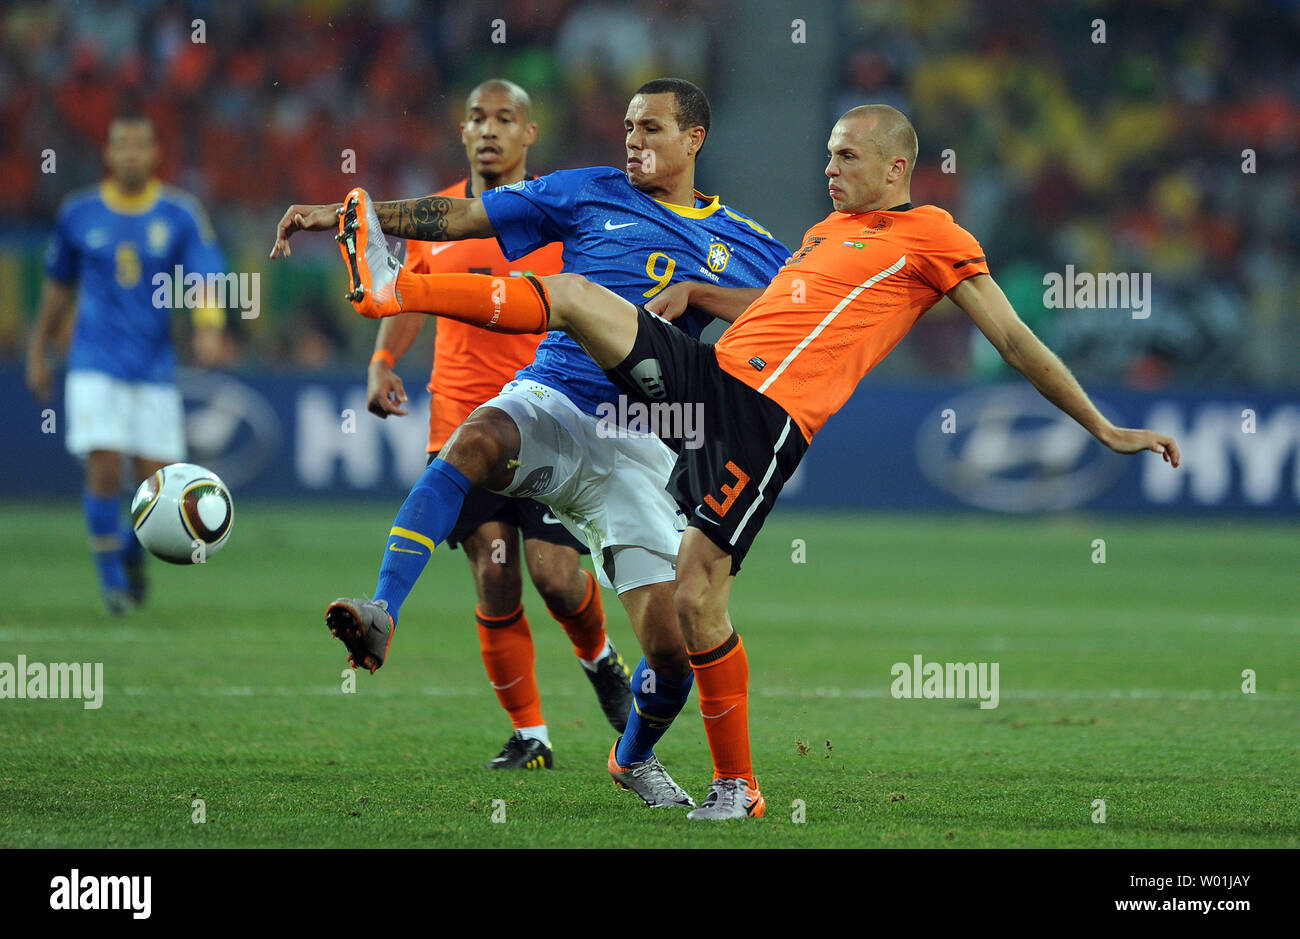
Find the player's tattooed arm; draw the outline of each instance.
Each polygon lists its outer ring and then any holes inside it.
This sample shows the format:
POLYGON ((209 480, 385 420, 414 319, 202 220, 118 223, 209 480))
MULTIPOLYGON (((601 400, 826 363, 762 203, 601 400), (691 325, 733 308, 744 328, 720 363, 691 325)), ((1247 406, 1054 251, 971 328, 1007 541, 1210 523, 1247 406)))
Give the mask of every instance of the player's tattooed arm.
POLYGON ((392 236, 425 241, 440 241, 490 237, 496 234, 479 199, 459 199, 440 196, 429 196, 420 198, 391 202, 375 202, 374 207, 384 233, 392 236))
MULTIPOLYGON (((432 196, 395 202, 373 203, 383 231, 388 235, 419 240, 438 241, 493 237, 496 233, 489 220, 480 200, 432 196)), ((329 205, 291 205, 280 220, 270 257, 291 256, 289 239, 296 231, 323 231, 337 228, 340 203, 329 205)))

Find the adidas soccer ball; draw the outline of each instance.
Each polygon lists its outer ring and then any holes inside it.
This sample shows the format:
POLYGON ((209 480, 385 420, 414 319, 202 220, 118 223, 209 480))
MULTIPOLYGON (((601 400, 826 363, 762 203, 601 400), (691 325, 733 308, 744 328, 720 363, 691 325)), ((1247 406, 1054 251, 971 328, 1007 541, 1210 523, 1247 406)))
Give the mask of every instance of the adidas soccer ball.
POLYGON ((198 465, 186 463, 174 463, 161 468, 139 486, 132 501, 131 514, 134 530, 142 545, 160 559, 177 564, 203 563, 223 547, 229 536, 233 521, 233 503, 228 489, 216 474, 198 465))

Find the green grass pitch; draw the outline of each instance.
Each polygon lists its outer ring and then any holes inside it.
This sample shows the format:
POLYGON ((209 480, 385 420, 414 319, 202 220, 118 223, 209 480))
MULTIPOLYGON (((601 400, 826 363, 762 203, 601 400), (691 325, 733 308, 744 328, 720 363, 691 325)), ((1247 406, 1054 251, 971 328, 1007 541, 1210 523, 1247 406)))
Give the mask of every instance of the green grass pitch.
MULTIPOLYGON (((505 774, 481 769, 511 732, 478 660, 468 569, 460 553, 439 550, 405 608, 389 662, 377 675, 358 674, 355 694, 342 694, 343 650, 323 626, 322 611, 332 597, 370 591, 392 505, 240 503, 230 545, 201 569, 151 564, 154 593, 147 609, 119 622, 102 615, 78 511, 72 504, 0 506, 5 602, 0 616, 0 661, 103 662, 106 691, 99 711, 68 700, 0 700, 0 847, 211 846, 1300 847, 1300 662, 1295 577, 1300 541, 1294 525, 1215 521, 813 515, 779 512, 770 520, 736 584, 731 612, 750 653, 753 756, 769 809, 766 820, 700 825, 676 811, 652 811, 613 786, 603 768, 612 737, 560 628, 526 587, 544 708, 557 758, 553 771, 505 774), (899 700, 890 695, 891 667, 920 653, 927 662, 998 662, 1000 704, 985 710, 970 700, 899 700), (1256 694, 1242 691, 1244 669, 1257 673, 1256 694), (1106 564, 1091 562, 1097 538, 1105 540, 1106 564), (207 821, 194 823, 194 799, 203 799, 207 821), (804 541, 805 563, 794 562, 796 538, 804 541), (1105 801, 1105 823, 1093 822, 1098 799, 1105 801)), ((711 767, 695 695, 658 750, 672 774, 698 799, 705 795, 711 767)), ((612 634, 631 665, 640 654, 620 605, 606 592, 612 634)))

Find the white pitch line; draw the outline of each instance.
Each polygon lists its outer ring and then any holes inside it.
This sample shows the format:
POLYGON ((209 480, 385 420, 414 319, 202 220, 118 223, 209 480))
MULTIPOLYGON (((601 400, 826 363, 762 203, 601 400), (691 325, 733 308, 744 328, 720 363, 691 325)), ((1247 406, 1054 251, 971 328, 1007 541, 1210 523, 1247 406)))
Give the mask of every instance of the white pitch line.
MULTIPOLYGON (((1018 644, 1028 638, 1045 644, 1073 646, 1096 637, 1093 632, 1082 636, 1034 632, 1034 622, 1055 622, 1061 615, 1060 608, 1046 603, 1013 606, 984 603, 960 606, 919 601, 874 599, 868 596, 852 602, 819 601, 815 611, 824 621, 864 628, 888 628, 901 621, 911 626, 917 621, 952 626, 1002 626, 1023 624, 1012 634, 1018 644)), ((1118 630, 1136 622, 1149 631, 1203 632, 1295 637, 1300 630, 1300 614, 1293 612, 1209 612, 1090 607, 1072 609, 1072 615, 1087 614, 1095 619, 1098 632, 1118 630)), ((109 625, 98 627, 62 627, 0 626, 0 642, 44 643, 65 641, 110 643, 156 641, 167 634, 166 630, 109 625)), ((806 602, 774 600, 751 608, 739 607, 736 618, 743 624, 745 620, 784 623, 809 612, 806 602)), ((970 636, 970 645, 998 647, 1009 639, 1007 635, 970 636)), ((252 626, 224 630, 261 635, 264 629, 252 626)))
MULTIPOLYGON (((227 686, 203 688, 158 688, 131 686, 120 689, 124 695, 139 697, 307 697, 343 696, 394 698, 415 695, 430 697, 490 697, 490 688, 454 688, 426 686, 411 690, 396 689, 389 686, 359 687, 355 695, 344 695, 338 685, 316 685, 297 688, 279 686, 259 689, 249 686, 227 686)), ((1129 688, 1125 689, 1045 689, 1001 690, 999 698, 1029 701, 1081 700, 1086 701, 1148 700, 1230 701, 1248 697, 1268 701, 1297 701, 1300 696, 1265 692, 1259 692, 1249 696, 1237 691, 1220 691, 1129 688)), ((759 697, 785 699, 886 699, 892 696, 888 688, 859 688, 819 687, 798 689, 785 687, 758 687, 752 690, 759 697)), ((546 694, 572 697, 590 693, 583 689, 569 687, 547 690, 546 694)), ((111 693, 114 689, 109 684, 104 691, 111 693)))
MULTIPOLYGON (((1043 700, 1047 701, 1066 700, 1186 700, 1191 701, 1234 700, 1246 697, 1267 700, 1296 701, 1300 696, 1258 692, 1248 695, 1238 691, 1198 691, 1132 688, 1107 690, 1095 689, 1053 690, 1042 689, 1004 690, 999 693, 999 699, 1043 700)), ((893 697, 887 688, 827 688, 819 687, 810 689, 766 688, 757 689, 757 695, 764 697, 791 698, 863 698, 872 699, 893 697)))
MULTIPOLYGON (((861 601, 847 602, 820 601, 812 609, 821 619, 840 624, 859 624, 865 628, 888 627, 899 621, 911 624, 918 620, 947 626, 1023 624, 1016 631, 1017 636, 1030 632, 1035 639, 1071 639, 1069 635, 1034 633, 1033 623, 1060 621, 1061 608, 1048 605, 1005 606, 981 603, 963 606, 904 601, 877 601, 865 596, 861 601)), ((1148 629, 1163 631, 1198 632, 1295 636, 1300 629, 1300 615, 1290 612, 1267 613, 1156 611, 1096 607, 1072 608, 1071 615, 1093 617, 1100 632, 1121 629, 1120 624, 1139 623, 1148 629)), ((806 602, 777 600, 748 608, 740 607, 732 611, 743 629, 744 620, 785 622, 808 613, 810 608, 806 602)), ((989 637, 972 636, 972 642, 988 641, 989 637)))
POLYGON ((166 635, 162 629, 154 630, 108 626, 102 628, 82 627, 58 628, 47 628, 36 626, 21 627, 0 627, 0 642, 19 642, 32 644, 62 641, 73 642, 139 642, 156 640, 166 635))
MULTIPOLYGON (((276 687, 258 689, 248 686, 230 686, 199 688, 171 688, 163 689, 135 686, 129 686, 122 689, 122 693, 128 696, 151 697, 267 697, 331 696, 354 697, 398 697, 414 694, 426 696, 491 696, 490 688, 479 689, 427 687, 406 691, 378 685, 358 690, 355 694, 344 694, 338 685, 326 686, 307 686, 298 688, 276 687)), ((554 695, 575 696, 574 690, 555 690, 547 693, 554 695)))

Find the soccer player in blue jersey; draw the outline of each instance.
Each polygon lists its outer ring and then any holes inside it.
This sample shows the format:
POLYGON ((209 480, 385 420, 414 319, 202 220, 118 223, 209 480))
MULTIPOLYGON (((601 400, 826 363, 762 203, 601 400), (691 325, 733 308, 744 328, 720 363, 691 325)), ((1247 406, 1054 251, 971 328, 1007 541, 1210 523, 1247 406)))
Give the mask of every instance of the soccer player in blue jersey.
MULTIPOLYGON (((27 357, 27 382, 37 399, 48 400, 52 387, 48 348, 69 314, 77 314, 68 351, 63 421, 67 448, 85 463, 84 515, 105 606, 110 615, 127 614, 144 596, 143 551, 122 511, 123 456, 132 458, 133 481, 142 480, 162 466, 185 459, 182 404, 175 382, 175 358, 170 335, 170 308, 155 306, 156 274, 173 278, 177 269, 206 276, 223 268, 222 258, 206 216, 192 196, 162 184, 154 175, 160 157, 153 123, 144 115, 126 114, 111 122, 104 154, 108 177, 98 186, 70 195, 61 207, 49 247, 40 306, 27 357)), ((195 312, 200 330, 214 330, 219 312, 206 307, 195 312)))
MULTIPOLYGON (((683 707, 693 679, 673 604, 675 559, 686 521, 665 488, 676 456, 667 443, 642 427, 616 425, 621 395, 587 354, 567 335, 557 332, 543 340, 534 363, 461 425, 406 499, 390 533, 373 600, 339 599, 326 612, 331 631, 344 642, 354 663, 374 670, 383 664, 402 604, 435 546, 446 538, 470 485, 545 502, 569 528, 587 540, 601 582, 619 592, 645 655, 633 673, 634 704, 625 733, 611 750, 608 767, 614 779, 653 806, 694 805, 654 756, 654 746, 683 707)), ((695 161, 711 125, 708 102, 700 88, 679 79, 658 79, 640 87, 625 112, 626 170, 601 167, 562 171, 483 193, 479 200, 432 197, 376 205, 387 235, 436 241, 495 236, 510 259, 552 241, 563 242, 564 270, 579 273, 635 303, 643 303, 673 283, 688 280, 730 287, 763 287, 790 253, 759 224, 694 189, 695 161)), ((288 237, 295 231, 334 228, 338 206, 294 206, 282 218, 272 256, 288 253, 288 237)), ((695 338, 711 318, 690 309, 674 322, 695 338)), ((500 291, 534 290, 535 278, 500 279, 500 291)), ((682 438, 674 446, 699 444, 682 438)))

